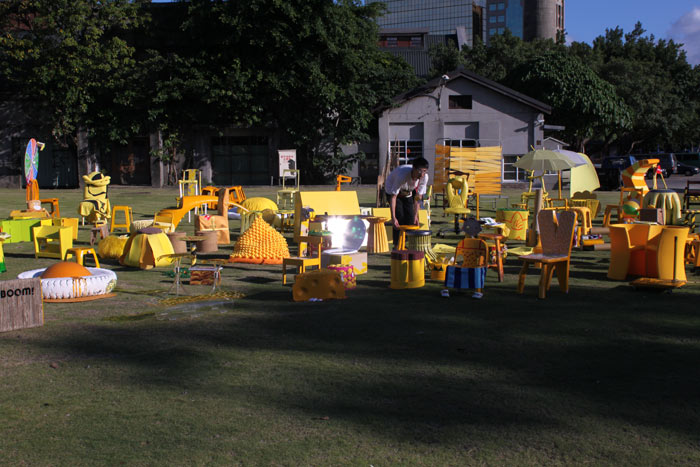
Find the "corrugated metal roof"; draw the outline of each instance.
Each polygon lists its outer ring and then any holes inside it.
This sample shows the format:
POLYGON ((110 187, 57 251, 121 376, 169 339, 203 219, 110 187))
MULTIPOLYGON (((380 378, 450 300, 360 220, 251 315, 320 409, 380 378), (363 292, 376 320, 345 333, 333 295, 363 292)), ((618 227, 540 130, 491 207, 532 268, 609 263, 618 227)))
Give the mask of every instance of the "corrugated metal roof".
POLYGON ((426 77, 431 67, 431 59, 428 50, 401 48, 384 48, 384 50, 396 56, 403 58, 415 71, 416 76, 421 77, 426 77))

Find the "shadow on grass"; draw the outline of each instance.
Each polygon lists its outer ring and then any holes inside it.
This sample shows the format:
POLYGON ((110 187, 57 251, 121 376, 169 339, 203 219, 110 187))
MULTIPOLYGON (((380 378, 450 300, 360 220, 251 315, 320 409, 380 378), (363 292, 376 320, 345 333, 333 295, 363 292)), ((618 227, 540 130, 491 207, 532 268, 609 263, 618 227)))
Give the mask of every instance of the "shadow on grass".
POLYGON ((154 385, 192 387, 216 397, 232 397, 231 391, 261 406, 272 407, 311 418, 321 416, 345 420, 390 438, 431 443, 440 441, 445 427, 466 426, 478 428, 519 426, 528 431, 551 428, 576 430, 576 420, 589 417, 655 427, 696 437, 699 431, 700 374, 697 370, 698 317, 693 294, 675 293, 673 309, 664 296, 629 291, 626 286, 607 290, 592 309, 586 302, 592 291, 573 286, 567 296, 554 285, 546 300, 536 300, 536 285, 527 288, 525 295, 514 297, 513 285, 495 284, 487 288, 484 300, 472 300, 467 297, 436 298, 437 285, 423 289, 392 291, 382 281, 382 291, 364 290, 346 300, 316 303, 291 303, 288 290, 277 289, 250 295, 224 316, 166 322, 146 320, 75 328, 41 345, 123 368, 128 377, 115 376, 115 384, 154 385), (222 362, 231 358, 242 361, 235 371, 223 369, 222 362))

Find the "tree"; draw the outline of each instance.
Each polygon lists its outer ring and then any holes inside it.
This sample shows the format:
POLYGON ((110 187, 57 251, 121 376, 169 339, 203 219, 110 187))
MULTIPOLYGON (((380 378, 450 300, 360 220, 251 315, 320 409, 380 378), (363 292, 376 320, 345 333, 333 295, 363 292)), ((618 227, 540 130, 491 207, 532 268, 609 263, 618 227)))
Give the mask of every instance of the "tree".
POLYGON ((450 71, 457 69, 465 64, 464 56, 456 46, 453 41, 449 41, 448 44, 436 44, 430 47, 429 51, 431 63, 431 67, 428 78, 430 79, 441 76, 450 71))
POLYGON ((585 150, 585 144, 593 137, 603 137, 608 144, 618 137, 618 129, 627 129, 630 125, 630 116, 625 104, 617 95, 613 86, 599 78, 595 73, 574 57, 568 54, 566 50, 550 50, 539 56, 528 61, 517 67, 510 73, 505 81, 507 85, 526 94, 549 104, 554 108, 551 119, 566 126, 566 134, 581 150, 585 150))
POLYGON ((624 35, 622 28, 609 29, 604 36, 597 37, 589 54, 592 67, 601 77, 614 86, 618 95, 623 99, 630 110, 632 120, 630 129, 624 134, 622 141, 626 149, 631 151, 637 148, 648 151, 663 149, 681 148, 686 144, 687 136, 698 134, 696 128, 698 101, 697 73, 687 62, 685 54, 680 45, 671 40, 655 40, 654 35, 646 36, 641 23, 637 23, 633 31, 624 35))
MULTIPOLYGON (((377 49, 378 29, 373 19, 380 11, 376 4, 362 5, 360 1, 342 0, 250 0, 246 2, 221 2, 211 6, 214 16, 229 27, 229 34, 222 45, 235 52, 243 70, 253 76, 253 92, 264 116, 261 121, 275 122, 298 150, 300 168, 305 172, 306 179, 319 181, 327 175, 334 175, 354 159, 341 155, 341 145, 367 138, 367 125, 373 120, 372 109, 414 84, 415 77, 408 65, 377 49)), ((211 8, 200 3, 199 8, 211 8)))
POLYGON ((498 82, 502 82, 512 70, 546 51, 556 49, 561 50, 566 48, 550 39, 536 39, 527 43, 506 29, 504 33, 491 38, 488 46, 478 39, 472 48, 464 48, 462 52, 464 56, 465 67, 480 75, 498 82))
POLYGON ((104 126, 103 122, 112 120, 111 107, 103 105, 117 95, 119 82, 134 69, 133 50, 124 39, 125 32, 137 27, 148 18, 139 11, 143 1, 115 0, 106 1, 88 0, 7 0, 0 3, 0 29, 6 33, 0 37, 0 71, 18 93, 15 98, 28 104, 26 107, 35 121, 39 122, 51 132, 57 142, 67 145, 75 143, 78 128, 92 128, 104 126))

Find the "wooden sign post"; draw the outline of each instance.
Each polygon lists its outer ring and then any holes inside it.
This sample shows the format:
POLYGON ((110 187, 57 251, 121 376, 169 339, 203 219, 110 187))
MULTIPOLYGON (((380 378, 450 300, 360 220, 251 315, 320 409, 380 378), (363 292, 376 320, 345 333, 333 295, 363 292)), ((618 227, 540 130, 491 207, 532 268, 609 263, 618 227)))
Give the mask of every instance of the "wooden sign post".
POLYGON ((22 279, 7 281, 0 281, 0 332, 3 332, 32 327, 42 326, 44 322, 42 298, 41 281, 38 277, 33 279, 22 279))

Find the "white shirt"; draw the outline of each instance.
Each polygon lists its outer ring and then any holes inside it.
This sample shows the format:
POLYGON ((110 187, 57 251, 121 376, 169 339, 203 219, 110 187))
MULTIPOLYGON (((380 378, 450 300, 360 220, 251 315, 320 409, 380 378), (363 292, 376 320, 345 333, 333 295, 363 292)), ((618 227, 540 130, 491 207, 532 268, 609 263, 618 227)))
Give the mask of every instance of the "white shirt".
POLYGON ((414 181, 411 175, 413 167, 412 165, 402 165, 393 170, 388 176, 385 182, 385 190, 388 195, 398 195, 401 189, 412 193, 415 189, 419 195, 423 195, 427 192, 428 176, 427 174, 422 175, 419 179, 414 181))

